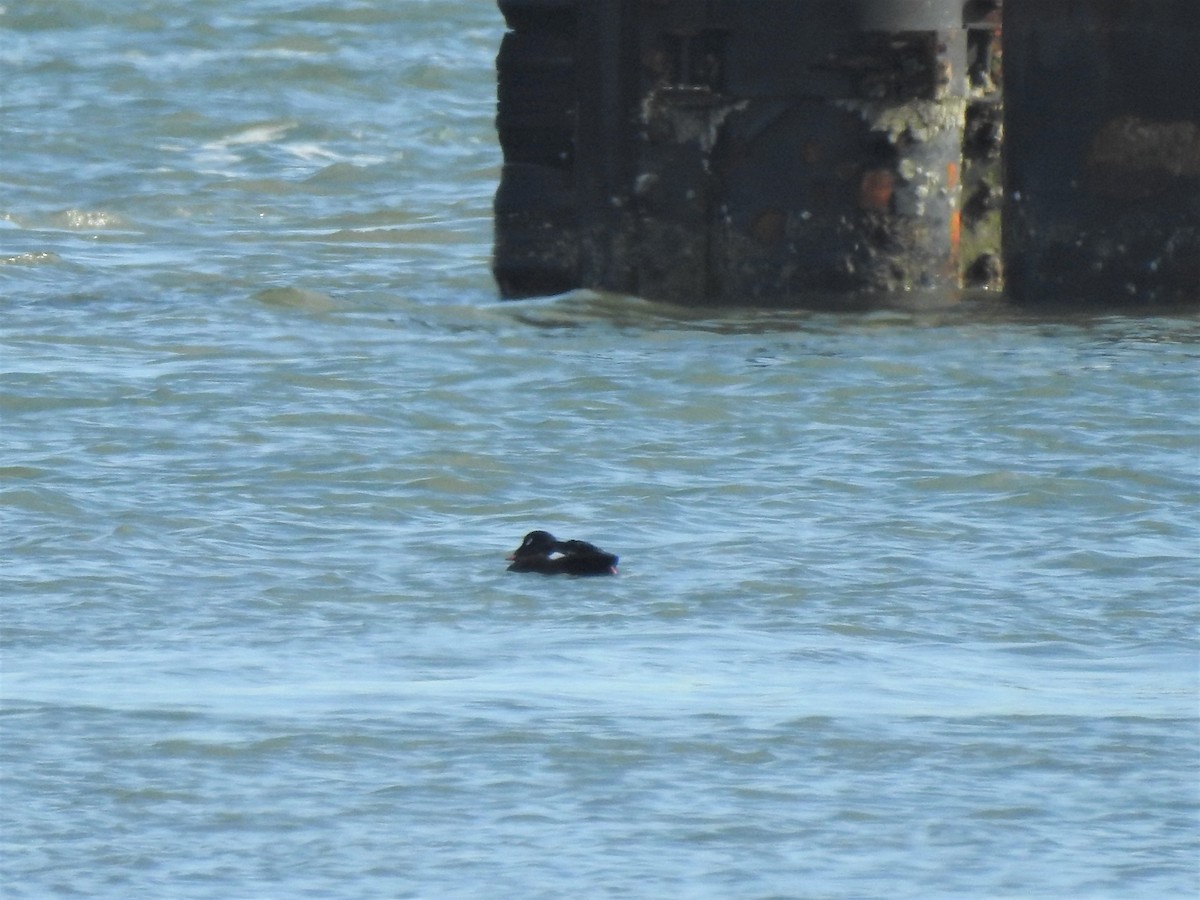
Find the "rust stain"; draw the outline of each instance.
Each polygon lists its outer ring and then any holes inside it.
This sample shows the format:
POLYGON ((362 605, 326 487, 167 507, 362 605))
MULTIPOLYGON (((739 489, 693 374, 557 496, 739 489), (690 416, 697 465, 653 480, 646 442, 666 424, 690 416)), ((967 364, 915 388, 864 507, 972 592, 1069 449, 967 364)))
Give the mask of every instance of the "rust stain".
POLYGON ((860 183, 859 198, 859 204, 862 208, 871 210, 884 211, 888 208, 892 197, 895 180, 895 176, 889 170, 877 169, 864 172, 860 183))
POLYGON ((952 255, 956 258, 958 257, 961 237, 961 213, 956 210, 951 214, 949 222, 949 236, 952 255))
POLYGON ((955 161, 949 161, 946 166, 947 185, 948 189, 953 190, 958 187, 959 179, 959 166, 955 161))

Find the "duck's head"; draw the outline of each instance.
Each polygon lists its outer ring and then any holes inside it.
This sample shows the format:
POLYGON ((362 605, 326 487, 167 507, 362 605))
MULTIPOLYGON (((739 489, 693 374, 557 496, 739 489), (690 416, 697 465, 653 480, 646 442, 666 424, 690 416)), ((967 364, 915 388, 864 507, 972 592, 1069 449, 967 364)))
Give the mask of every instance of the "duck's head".
POLYGON ((545 531, 537 530, 527 534, 518 548, 506 558, 510 561, 514 561, 519 558, 540 557, 546 557, 558 549, 559 542, 553 535, 545 531))

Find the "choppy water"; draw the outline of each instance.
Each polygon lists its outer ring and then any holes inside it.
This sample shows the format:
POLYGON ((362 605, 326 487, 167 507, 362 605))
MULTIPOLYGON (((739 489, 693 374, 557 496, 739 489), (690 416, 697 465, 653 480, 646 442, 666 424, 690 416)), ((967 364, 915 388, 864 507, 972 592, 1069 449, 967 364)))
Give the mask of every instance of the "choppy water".
POLYGON ((1200 804, 1197 628, 1200 614, 1200 318, 1047 319, 975 311, 851 316, 681 310, 589 294, 518 304, 498 302, 487 269, 498 154, 493 135, 493 57, 503 25, 491 2, 16 0, 0 13, 0 301, 2 305, 0 513, 4 547, 0 841, 4 895, 120 897, 1183 897, 1200 890, 1200 804), (505 574, 503 556, 534 526, 592 540, 622 556, 618 579, 565 580, 505 574))

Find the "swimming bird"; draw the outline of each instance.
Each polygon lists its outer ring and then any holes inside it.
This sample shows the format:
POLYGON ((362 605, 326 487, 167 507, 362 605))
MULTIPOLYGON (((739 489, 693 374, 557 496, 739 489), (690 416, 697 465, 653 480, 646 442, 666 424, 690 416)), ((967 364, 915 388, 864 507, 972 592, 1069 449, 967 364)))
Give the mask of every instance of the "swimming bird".
POLYGON ((606 552, 592 544, 581 540, 560 541, 548 532, 539 530, 526 535, 519 548, 507 557, 511 564, 507 571, 518 572, 533 572, 547 575, 566 574, 578 576, 609 575, 617 574, 618 556, 606 552))

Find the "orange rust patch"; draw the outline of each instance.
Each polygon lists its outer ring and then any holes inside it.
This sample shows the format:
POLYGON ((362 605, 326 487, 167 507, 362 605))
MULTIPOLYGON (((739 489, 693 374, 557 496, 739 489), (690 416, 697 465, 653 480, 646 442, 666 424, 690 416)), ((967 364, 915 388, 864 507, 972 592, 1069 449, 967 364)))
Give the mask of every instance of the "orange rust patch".
POLYGON ((948 189, 953 190, 958 186, 959 180, 959 168, 957 163, 952 161, 947 163, 946 169, 947 183, 948 189))
POLYGON ((952 252, 957 259, 959 250, 961 235, 961 213, 956 210, 951 214, 949 224, 949 235, 952 252))
POLYGON ((895 179, 893 174, 886 170, 879 169, 865 171, 860 182, 859 204, 863 209, 880 210, 886 210, 892 197, 895 179))

